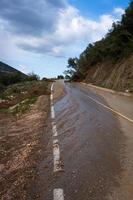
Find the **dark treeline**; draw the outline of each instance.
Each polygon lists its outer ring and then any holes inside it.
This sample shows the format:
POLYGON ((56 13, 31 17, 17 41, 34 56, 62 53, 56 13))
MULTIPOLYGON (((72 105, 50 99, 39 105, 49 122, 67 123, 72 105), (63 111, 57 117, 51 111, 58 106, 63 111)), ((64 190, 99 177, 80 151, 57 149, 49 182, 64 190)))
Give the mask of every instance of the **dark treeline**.
POLYGON ((92 44, 89 44, 85 50, 85 51, 80 54, 79 58, 69 58, 68 61, 68 70, 65 71, 65 74, 70 76, 73 80, 81 80, 85 78, 88 70, 94 66, 98 64, 102 63, 108 60, 110 60, 110 62, 115 63, 122 59, 127 57, 133 53, 133 1, 131 1, 129 6, 126 10, 124 16, 123 14, 121 22, 119 22, 113 23, 112 28, 108 33, 103 39, 92 44))
POLYGON ((2 84, 6 86, 17 83, 21 82, 30 81, 39 80, 39 76, 33 73, 31 73, 27 75, 24 76, 22 73, 16 72, 14 73, 6 73, 1 75, 0 78, 0 84, 2 84))
POLYGON ((5 90, 7 86, 14 84, 19 83, 30 81, 38 81, 40 79, 39 76, 33 73, 31 73, 27 75, 25 75, 19 72, 15 72, 13 73, 4 73, 0 74, 0 92, 5 90))

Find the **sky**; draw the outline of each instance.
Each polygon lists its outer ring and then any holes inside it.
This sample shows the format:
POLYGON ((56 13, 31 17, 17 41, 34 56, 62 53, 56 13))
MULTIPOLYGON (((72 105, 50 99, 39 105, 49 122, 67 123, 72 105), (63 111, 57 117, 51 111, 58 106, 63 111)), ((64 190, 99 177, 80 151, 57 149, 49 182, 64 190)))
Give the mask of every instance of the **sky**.
POLYGON ((37 74, 41 77, 55 77, 58 75, 63 73, 67 65, 67 61, 69 57, 78 57, 83 50, 87 47, 87 45, 101 39, 111 28, 113 22, 120 20, 125 9, 129 4, 129 0, 58 0, 25 0, 21 1, 15 0, 0 0, 0 60, 25 73, 33 72, 37 74))

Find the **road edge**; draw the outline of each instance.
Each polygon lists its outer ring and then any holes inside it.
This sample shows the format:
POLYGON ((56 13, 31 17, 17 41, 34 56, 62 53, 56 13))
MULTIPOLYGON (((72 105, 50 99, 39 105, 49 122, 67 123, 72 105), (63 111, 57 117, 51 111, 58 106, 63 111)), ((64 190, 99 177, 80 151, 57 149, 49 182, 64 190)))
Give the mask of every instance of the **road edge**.
POLYGON ((85 85, 85 86, 97 89, 101 90, 105 92, 109 92, 110 93, 119 95, 128 97, 133 98, 133 94, 124 92, 119 92, 111 89, 105 88, 91 84, 92 83, 88 83, 80 82, 80 84, 85 85))

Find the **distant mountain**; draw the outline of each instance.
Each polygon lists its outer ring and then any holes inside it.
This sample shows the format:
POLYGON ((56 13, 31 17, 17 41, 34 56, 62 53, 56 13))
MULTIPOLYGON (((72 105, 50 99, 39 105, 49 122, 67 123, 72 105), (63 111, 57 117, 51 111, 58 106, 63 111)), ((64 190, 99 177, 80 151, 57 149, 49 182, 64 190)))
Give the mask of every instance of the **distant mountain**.
POLYGON ((20 73, 22 76, 26 77, 27 75, 12 67, 0 61, 0 77, 7 74, 10 75, 8 74, 20 73))

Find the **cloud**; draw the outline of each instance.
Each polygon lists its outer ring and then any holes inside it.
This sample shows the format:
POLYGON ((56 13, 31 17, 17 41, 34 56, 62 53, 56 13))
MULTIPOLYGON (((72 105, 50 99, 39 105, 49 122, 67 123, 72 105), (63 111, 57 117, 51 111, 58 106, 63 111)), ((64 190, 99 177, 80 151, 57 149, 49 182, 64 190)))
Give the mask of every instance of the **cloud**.
MULTIPOLYGON (((9 47, 7 51, 14 48, 17 52, 17 48, 22 54, 22 51, 37 53, 43 55, 48 55, 56 57, 65 57, 72 56, 78 54, 86 47, 88 43, 93 42, 102 38, 107 32, 111 27, 113 22, 118 20, 118 15, 116 18, 116 14, 122 13, 123 9, 119 8, 115 8, 112 14, 101 15, 96 21, 92 19, 84 17, 80 14, 79 10, 69 4, 68 4, 67 0, 37 0, 39 1, 27 0, 20 1, 14 0, 1 0, 0 25, 0 38, 3 34, 4 45, 9 47)), ((5 51, 6 54, 6 48, 5 51)))
POLYGON ((123 15, 125 12, 126 11, 122 8, 118 7, 114 9, 113 13, 118 15, 119 16, 123 15))
POLYGON ((97 21, 83 17, 82 17, 77 9, 71 6, 68 7, 68 8, 64 10, 60 13, 60 17, 58 23, 57 30, 56 28, 55 34, 60 41, 70 43, 73 41, 75 42, 77 41, 78 42, 81 40, 87 40, 91 42, 98 39, 106 33, 107 31, 111 26, 113 21, 115 21, 115 19, 110 15, 101 15, 97 21), (97 33, 98 37, 96 36, 95 38, 95 34, 97 33))
POLYGON ((26 35, 40 35, 43 33, 48 31, 48 32, 53 30, 55 25, 58 18, 58 10, 66 7, 66 1, 64 0, 40 0, 36 1, 32 0, 25 0, 21 1, 13 0, 1 0, 1 6, 0 17, 6 22, 5 27, 8 23, 7 29, 15 33, 26 35))
POLYGON ((85 47, 89 42, 93 42, 103 37, 111 27, 113 22, 115 19, 113 16, 109 15, 103 15, 99 17, 98 21, 93 20, 82 17, 77 9, 71 6, 68 6, 68 7, 64 9, 60 9, 56 26, 54 32, 51 34, 44 34, 41 38, 35 39, 37 38, 32 37, 29 39, 22 39, 19 43, 20 46, 24 49, 40 53, 49 53, 47 54, 59 57, 57 56, 64 56, 64 57, 71 53, 71 49, 75 48, 75 52, 77 52, 81 51, 83 46, 85 47), (76 48, 80 49, 77 51, 76 48))
POLYGON ((18 67, 20 71, 26 74, 30 73, 30 71, 28 67, 23 65, 19 65, 19 67, 18 67))
POLYGON ((66 7, 68 4, 66 0, 46 0, 47 2, 55 6, 56 7, 61 7, 59 8, 63 7, 66 7))

